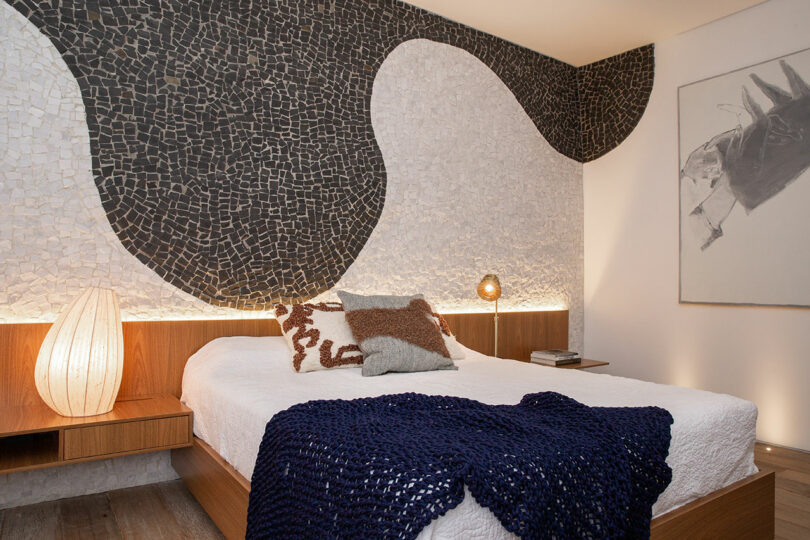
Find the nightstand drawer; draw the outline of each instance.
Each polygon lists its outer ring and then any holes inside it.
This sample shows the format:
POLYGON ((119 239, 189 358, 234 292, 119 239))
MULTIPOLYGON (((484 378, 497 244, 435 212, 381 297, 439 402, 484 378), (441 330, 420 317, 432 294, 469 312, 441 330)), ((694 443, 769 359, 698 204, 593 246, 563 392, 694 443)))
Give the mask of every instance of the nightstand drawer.
POLYGON ((167 447, 188 444, 190 440, 190 428, 189 415, 119 423, 70 429, 64 431, 64 460, 78 459, 167 447))

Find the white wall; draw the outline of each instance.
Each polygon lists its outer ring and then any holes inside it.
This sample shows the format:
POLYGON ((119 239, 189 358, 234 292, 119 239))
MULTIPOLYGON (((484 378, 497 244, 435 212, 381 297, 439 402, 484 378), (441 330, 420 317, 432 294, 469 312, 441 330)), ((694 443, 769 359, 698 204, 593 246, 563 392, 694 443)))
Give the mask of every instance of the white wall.
POLYGON ((677 86, 810 47, 810 3, 806 0, 774 0, 656 44, 656 82, 646 111, 638 127, 622 145, 602 158, 583 166, 585 210, 585 350, 588 357, 611 361, 610 373, 732 394, 755 402, 759 406, 758 439, 780 445, 810 450, 810 309, 735 307, 678 304, 678 166, 677 86))

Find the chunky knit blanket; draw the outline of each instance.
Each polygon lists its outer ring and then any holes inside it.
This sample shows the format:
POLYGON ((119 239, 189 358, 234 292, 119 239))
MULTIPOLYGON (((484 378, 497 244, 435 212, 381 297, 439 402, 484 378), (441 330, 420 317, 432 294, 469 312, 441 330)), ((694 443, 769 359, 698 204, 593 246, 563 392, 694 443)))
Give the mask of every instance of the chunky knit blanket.
POLYGON ((671 471, 666 463, 672 418, 668 411, 655 407, 621 408, 589 407, 554 392, 527 394, 518 405, 488 405, 464 398, 403 394, 352 400, 311 401, 280 412, 268 422, 253 474, 248 516, 247 538, 415 538, 427 524, 461 503, 465 485, 479 504, 490 509, 506 529, 524 538, 648 538, 652 505, 671 480, 671 471))

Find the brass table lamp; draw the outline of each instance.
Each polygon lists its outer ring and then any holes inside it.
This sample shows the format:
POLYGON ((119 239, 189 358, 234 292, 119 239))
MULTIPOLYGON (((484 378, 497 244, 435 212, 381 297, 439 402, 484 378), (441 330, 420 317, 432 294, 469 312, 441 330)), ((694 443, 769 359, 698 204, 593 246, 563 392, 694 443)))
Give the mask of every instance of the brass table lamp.
POLYGON ((477 292, 480 298, 489 301, 495 301, 494 330, 494 356, 498 357, 498 299, 501 295, 501 286, 497 275, 493 274, 487 274, 482 279, 477 288, 477 292))

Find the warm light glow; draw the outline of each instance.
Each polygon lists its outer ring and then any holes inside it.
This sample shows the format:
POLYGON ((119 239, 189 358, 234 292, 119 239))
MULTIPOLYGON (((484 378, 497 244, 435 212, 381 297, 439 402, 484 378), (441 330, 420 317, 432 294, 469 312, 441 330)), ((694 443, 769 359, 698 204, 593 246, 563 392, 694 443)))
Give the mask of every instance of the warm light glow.
MULTIPOLYGON (((204 312, 192 314, 172 313, 169 308, 162 311, 166 315, 146 314, 141 313, 131 314, 122 313, 122 322, 151 322, 160 321, 164 322, 173 321, 198 321, 275 319, 272 310, 264 311, 247 311, 241 312, 235 309, 227 311, 206 313, 204 312)), ((56 316, 52 313, 34 317, 6 316, 0 313, 0 324, 13 324, 50 323, 56 316)))
MULTIPOLYGON (((169 321, 183 321, 248 320, 262 319, 267 320, 273 320, 277 318, 270 312, 256 312, 250 311, 246 317, 238 314, 217 314, 183 317, 170 315, 163 318, 123 318, 124 322, 169 321)), ((550 302, 546 304, 521 304, 517 306, 499 306, 499 313, 537 312, 542 311, 564 311, 570 309, 566 304, 559 302, 550 302)), ((444 315, 453 314, 464 314, 491 313, 491 308, 479 304, 458 306, 443 308, 440 302, 436 302, 434 306, 438 312, 444 315)), ((38 320, 25 322, 43 322, 38 320)))
POLYGON ((40 395, 48 406, 63 416, 90 416, 106 413, 112 409, 120 387, 123 369, 123 334, 119 306, 115 293, 109 289, 90 288, 74 300, 59 316, 48 332, 40 349, 35 368, 35 384, 40 395))
MULTIPOLYGON (((753 394, 745 397, 758 405, 757 439, 764 441, 769 441, 784 446, 795 446, 797 427, 803 414, 793 406, 799 400, 791 386, 791 379, 794 375, 788 367, 788 363, 770 362, 755 366, 751 374, 752 380, 756 380, 757 384, 753 394)), ((763 343, 758 350, 751 352, 761 354, 765 351, 775 357, 787 358, 786 349, 779 350, 779 345, 768 346, 763 343)))
POLYGON ((499 278, 494 274, 487 274, 481 280, 477 287, 478 296, 483 299, 489 301, 495 301, 499 299, 502 293, 499 278))
MULTIPOLYGON (((170 314, 163 317, 145 316, 140 317, 134 316, 122 316, 123 322, 167 322, 245 320, 274 320, 275 316, 270 311, 266 312, 249 311, 244 316, 238 313, 220 313, 193 315, 186 316, 170 314)), ((547 304, 520 304, 516 306, 499 307, 499 313, 516 312, 561 311, 570 309, 566 304, 559 302, 551 302, 547 304)), ((437 311, 444 315, 457 314, 491 313, 491 309, 480 305, 458 306, 443 308, 439 302, 435 304, 437 311)), ((27 318, 9 317, 0 319, 0 324, 25 324, 49 322, 54 319, 40 318, 27 318)))
POLYGON ((767 447, 764 449, 768 452, 771 452, 772 450, 772 448, 771 447, 767 447))
MULTIPOLYGON (((569 309, 565 304, 549 304, 547 305, 535 305, 506 308, 499 307, 499 313, 514 313, 527 312, 550 311, 563 311, 569 309)), ((443 315, 467 314, 488 313, 492 313, 491 309, 483 307, 476 306, 468 308, 451 308, 443 309, 438 306, 437 311, 443 315)))
POLYGON ((243 320, 275 320, 276 318, 271 311, 248 311, 246 316, 239 313, 218 313, 206 314, 183 316, 170 314, 164 317, 156 318, 151 317, 147 318, 123 317, 123 322, 150 322, 148 321, 175 322, 208 321, 222 321, 226 320, 230 321, 243 320))
POLYGON ((676 386, 699 389, 703 389, 702 366, 697 360, 697 355, 692 352, 692 347, 687 343, 682 343, 679 351, 667 357, 666 363, 668 375, 666 380, 667 384, 672 384, 676 386))

